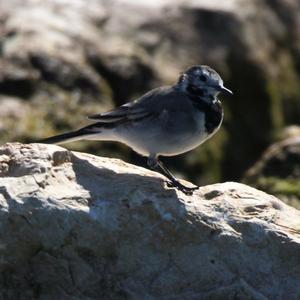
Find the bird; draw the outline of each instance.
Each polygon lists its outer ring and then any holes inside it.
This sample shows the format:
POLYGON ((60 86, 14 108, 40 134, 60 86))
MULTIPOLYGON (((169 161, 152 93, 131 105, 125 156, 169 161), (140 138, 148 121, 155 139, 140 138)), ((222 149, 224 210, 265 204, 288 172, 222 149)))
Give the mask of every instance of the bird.
POLYGON ((68 132, 41 140, 40 143, 59 144, 81 140, 115 141, 125 144, 142 156, 147 157, 147 164, 149 168, 162 174, 168 179, 167 185, 177 189, 188 195, 192 194, 199 186, 190 187, 181 183, 160 160, 160 156, 175 156, 189 151, 197 147, 213 136, 219 129, 223 120, 223 110, 221 102, 217 97, 220 92, 232 96, 232 91, 225 87, 222 79, 218 73, 210 67, 205 65, 195 65, 188 68, 179 75, 177 82, 173 85, 159 87, 151 90, 139 98, 124 104, 107 112, 88 116, 89 119, 96 122, 74 131, 68 132))

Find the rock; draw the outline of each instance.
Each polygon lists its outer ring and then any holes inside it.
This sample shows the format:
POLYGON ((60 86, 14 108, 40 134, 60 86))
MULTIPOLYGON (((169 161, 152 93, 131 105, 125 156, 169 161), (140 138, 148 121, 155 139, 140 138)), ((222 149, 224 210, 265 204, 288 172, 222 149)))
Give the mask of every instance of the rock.
POLYGON ((165 186, 163 177, 153 172, 125 163, 120 160, 98 157, 87 154, 68 151, 58 146, 35 144, 7 144, 0 148, 0 241, 1 265, 0 286, 1 299, 175 299, 299 299, 300 295, 300 212, 286 205, 274 197, 244 185, 232 182, 201 187, 192 197, 165 186))
POLYGON ((17 1, 6 2, 1 3, 0 19, 2 19, 3 29, 0 33, 2 40, 2 51, 1 60, 4 66, 0 73, 0 93, 18 96, 25 98, 33 98, 35 94, 41 90, 45 93, 54 86, 59 92, 60 88, 68 94, 72 91, 81 91, 76 96, 83 102, 87 101, 91 102, 95 97, 104 104, 110 103, 110 89, 105 80, 86 62, 84 49, 89 42, 96 39, 98 30, 92 24, 105 18, 105 11, 94 1, 90 1, 90 9, 81 16, 81 7, 80 3, 68 6, 70 10, 64 10, 65 4, 49 1, 43 5, 34 1, 17 1))
POLYGON ((292 136, 276 143, 275 143, 267 149, 259 160, 245 173, 245 182, 253 185, 267 192, 274 194, 281 199, 293 206, 300 208, 300 142, 299 127, 294 126, 284 131, 286 135, 290 134, 292 136))

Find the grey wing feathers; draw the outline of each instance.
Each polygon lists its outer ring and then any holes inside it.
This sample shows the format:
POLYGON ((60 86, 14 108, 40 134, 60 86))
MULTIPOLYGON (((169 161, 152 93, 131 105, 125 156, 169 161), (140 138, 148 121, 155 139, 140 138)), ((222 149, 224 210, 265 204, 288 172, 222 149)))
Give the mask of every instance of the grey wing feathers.
POLYGON ((93 115, 88 117, 90 119, 99 121, 105 123, 111 123, 121 121, 132 120, 136 120, 142 118, 143 118, 149 115, 149 112, 144 109, 145 108, 139 107, 135 107, 135 102, 130 102, 115 109, 111 111, 100 114, 93 115))
POLYGON ((127 103, 119 107, 108 112, 103 113, 90 116, 87 118, 94 120, 105 123, 121 122, 131 120, 138 120, 147 117, 156 115, 160 113, 165 105, 170 99, 173 92, 173 88, 169 87, 163 87, 152 90, 137 100, 127 103))

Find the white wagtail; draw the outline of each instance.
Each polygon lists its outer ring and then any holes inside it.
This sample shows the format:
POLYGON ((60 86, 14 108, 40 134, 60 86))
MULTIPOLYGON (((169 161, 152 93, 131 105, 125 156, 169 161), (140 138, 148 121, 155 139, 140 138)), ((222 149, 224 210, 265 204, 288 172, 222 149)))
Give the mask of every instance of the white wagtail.
POLYGON ((148 158, 148 167, 161 173, 169 179, 168 185, 176 188, 190 195, 197 187, 188 187, 181 184, 161 162, 158 156, 174 156, 189 151, 198 146, 213 135, 220 127, 223 117, 223 110, 217 95, 221 92, 232 94, 230 90, 223 86, 223 82, 218 73, 208 66, 197 65, 189 68, 180 76, 178 81, 175 85, 161 87, 151 90, 140 98, 107 112, 90 116, 89 119, 96 120, 97 122, 77 130, 45 139, 40 142, 45 143, 64 143, 83 139, 113 141, 124 143, 141 155, 148 158))

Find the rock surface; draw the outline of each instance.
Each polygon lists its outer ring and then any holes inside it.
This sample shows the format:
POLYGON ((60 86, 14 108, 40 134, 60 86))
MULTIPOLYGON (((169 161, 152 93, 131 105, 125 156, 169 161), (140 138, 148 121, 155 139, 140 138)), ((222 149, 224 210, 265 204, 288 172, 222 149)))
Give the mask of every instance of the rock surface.
POLYGON ((134 300, 147 299, 151 300, 200 299, 288 299, 295 300, 300 298, 300 213, 274 197, 244 185, 231 182, 201 187, 193 196, 187 196, 175 190, 165 187, 163 178, 157 174, 115 159, 104 158, 76 152, 70 152, 60 147, 37 144, 26 145, 18 144, 6 144, 0 148, 0 269, 0 299, 93 299, 134 300))
MULTIPOLYGON (((205 183, 223 179, 239 179, 271 142, 275 131, 285 123, 290 124, 298 122, 300 115, 299 97, 300 59, 300 32, 299 1, 281 0, 232 0, 228 1, 194 0, 135 1, 129 0, 78 0, 74 1, 40 0, 11 0, 0 2, 0 105, 7 103, 7 97, 17 97, 23 100, 26 116, 4 119, 0 132, 0 142, 15 141, 32 141, 68 129, 86 124, 85 115, 93 114, 132 99, 151 88, 175 81, 180 72, 189 65, 198 63, 210 65, 218 70, 227 84, 235 93, 232 99, 224 99, 225 109, 225 121, 221 131, 208 143, 196 151, 179 159, 175 168, 188 174, 195 181, 205 183), (10 130, 12 123, 23 124, 15 131, 10 130)), ((77 150, 103 153, 107 149, 103 143, 92 144, 76 144, 77 150)), ((126 159, 131 155, 121 148, 126 159)))

